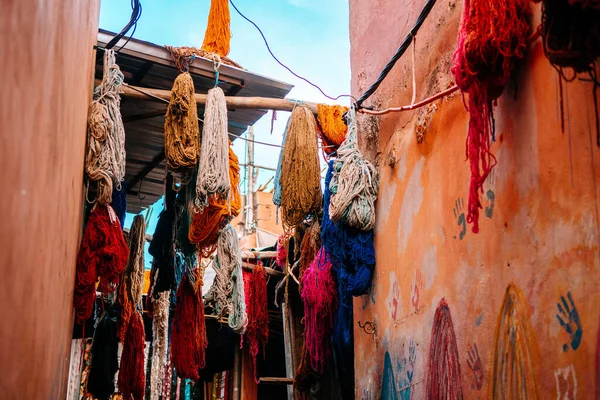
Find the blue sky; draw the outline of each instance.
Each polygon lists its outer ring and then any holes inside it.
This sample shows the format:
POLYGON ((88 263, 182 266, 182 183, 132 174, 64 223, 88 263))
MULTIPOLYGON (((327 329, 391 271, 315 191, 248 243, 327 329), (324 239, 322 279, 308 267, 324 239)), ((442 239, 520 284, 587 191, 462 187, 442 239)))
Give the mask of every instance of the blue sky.
MULTIPOLYGON (((234 0, 236 6, 262 29, 273 51, 279 59, 300 75, 316 83, 327 93, 334 96, 350 93, 350 74, 348 12, 348 0, 234 0)), ((160 45, 189 46, 201 47, 211 0, 142 0, 143 12, 133 37, 160 45)), ((301 100, 332 103, 316 89, 296 78, 276 63, 269 54, 259 34, 254 27, 244 20, 230 7, 232 36, 230 57, 250 71, 296 85, 288 97, 301 100)), ((125 0, 101 0, 100 28, 118 33, 128 21, 131 13, 130 2, 125 0)), ((280 144, 283 131, 290 113, 278 112, 274 132, 270 134, 270 112, 255 124, 255 138, 260 141, 280 144)), ((277 167, 278 149, 256 144, 255 149, 256 162, 265 166, 277 167)), ((241 161, 245 159, 245 141, 237 140, 233 146, 241 161)), ((259 182, 266 182, 274 172, 261 170, 259 176, 259 182)), ((155 211, 153 220, 148 228, 149 234, 154 231, 155 220, 160 210, 159 206, 155 211)), ((126 226, 130 225, 133 216, 128 216, 126 226)))

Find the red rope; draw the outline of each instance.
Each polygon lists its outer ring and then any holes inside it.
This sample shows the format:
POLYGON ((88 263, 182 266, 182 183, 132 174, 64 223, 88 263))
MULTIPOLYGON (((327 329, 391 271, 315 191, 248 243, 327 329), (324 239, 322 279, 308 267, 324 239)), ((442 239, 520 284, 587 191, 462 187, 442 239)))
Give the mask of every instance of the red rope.
POLYGON ((248 319, 248 324, 244 335, 249 344, 251 357, 251 362, 254 372, 256 384, 258 384, 256 359, 259 351, 259 345, 262 345, 264 355, 265 348, 268 341, 269 333, 268 306, 267 299, 266 274, 260 259, 252 272, 243 271, 246 308, 248 319))

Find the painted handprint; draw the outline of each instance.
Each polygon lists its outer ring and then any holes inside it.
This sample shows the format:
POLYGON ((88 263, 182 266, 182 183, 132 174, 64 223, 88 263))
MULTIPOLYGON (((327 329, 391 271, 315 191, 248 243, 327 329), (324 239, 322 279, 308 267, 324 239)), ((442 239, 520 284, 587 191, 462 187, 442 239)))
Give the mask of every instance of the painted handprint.
POLYGON ((413 290, 413 294, 411 298, 411 302, 414 308, 414 312, 418 312, 419 308, 420 293, 424 286, 424 279, 423 275, 420 270, 417 270, 416 273, 415 278, 415 282, 413 290))
MULTIPOLYGON (((466 219, 464 211, 465 207, 464 203, 464 199, 460 198, 456 200, 455 205, 453 209, 454 214, 457 219, 457 223, 461 230, 460 229, 459 235, 459 239, 462 240, 466 233, 466 219)), ((453 237, 456 239, 456 236, 453 237)))
MULTIPOLYGON (((559 322, 570 336, 570 345, 573 350, 577 350, 581 342, 582 334, 583 332, 579 315, 572 298, 570 291, 567 294, 569 302, 568 304, 564 296, 561 296, 561 300, 562 304, 558 302, 557 306, 559 313, 556 315, 559 322)), ((563 351, 567 351, 569 346, 568 344, 563 344, 563 351)))
POLYGON ((400 287, 394 271, 391 271, 389 275, 389 280, 390 286, 388 294, 386 301, 386 305, 392 319, 395 320, 399 317, 401 309, 400 291, 400 287))
POLYGON ((489 205, 485 207, 485 213, 486 217, 491 219, 493 215, 494 210, 495 198, 495 192, 492 190, 495 186, 496 179, 494 170, 492 169, 487 179, 488 182, 491 187, 486 191, 486 197, 489 201, 489 205))
POLYGON ((467 363, 469 367, 473 372, 475 380, 474 387, 478 390, 482 389, 483 381, 483 369, 481 360, 478 351, 477 346, 474 342, 473 346, 470 346, 468 353, 467 363))

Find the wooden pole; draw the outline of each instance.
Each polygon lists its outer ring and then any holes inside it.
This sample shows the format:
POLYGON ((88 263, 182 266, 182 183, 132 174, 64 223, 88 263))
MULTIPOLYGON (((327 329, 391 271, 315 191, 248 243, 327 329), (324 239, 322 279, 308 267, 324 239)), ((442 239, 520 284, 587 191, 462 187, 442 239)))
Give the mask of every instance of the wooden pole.
POLYGON ((234 360, 233 377, 233 381, 232 400, 241 400, 241 392, 242 370, 242 357, 241 350, 239 346, 235 346, 234 351, 234 360))
MULTIPOLYGON (((226 96, 227 109, 258 109, 282 111, 292 111, 296 104, 301 103, 308 108, 315 114, 317 114, 317 104, 309 102, 300 102, 289 99, 285 99, 258 97, 246 97, 226 96)), ((170 100, 171 96, 171 91, 151 88, 143 88, 125 84, 122 87, 122 97, 148 101, 159 101, 170 100)), ((205 105, 208 95, 195 93, 195 99, 198 105, 205 105)))
POLYGON ((254 130, 253 125, 248 128, 247 155, 247 172, 246 201, 246 235, 251 233, 255 230, 254 199, 254 130))
MULTIPOLYGON (((275 270, 269 267, 263 267, 267 275, 270 275, 278 278, 282 278, 286 275, 283 272, 275 270)), ((242 262, 242 269, 252 273, 253 269, 254 271, 255 265, 244 262, 242 262)))

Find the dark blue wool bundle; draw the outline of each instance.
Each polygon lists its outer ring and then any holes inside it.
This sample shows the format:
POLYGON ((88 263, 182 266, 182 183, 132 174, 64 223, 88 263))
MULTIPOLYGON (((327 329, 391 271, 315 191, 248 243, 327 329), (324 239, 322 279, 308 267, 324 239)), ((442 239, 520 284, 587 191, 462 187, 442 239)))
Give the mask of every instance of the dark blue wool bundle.
POLYGON ((345 289, 355 296, 366 294, 370 287, 372 275, 375 264, 374 237, 373 229, 364 231, 349 227, 340 222, 334 223, 329 216, 329 208, 331 193, 329 186, 333 173, 333 161, 329 161, 325 182, 323 217, 321 232, 322 242, 330 256, 334 266, 343 270, 339 272, 347 283, 345 289))
POLYGON ((121 224, 122 229, 124 226, 125 221, 127 206, 126 191, 125 184, 123 183, 120 190, 113 189, 111 206, 115 212, 121 224))
POLYGON ((116 311, 111 307, 107 306, 104 314, 96 327, 92 347, 92 362, 88 380, 88 392, 92 394, 94 398, 101 400, 107 399, 115 392, 115 375, 118 369, 118 347, 116 311))

